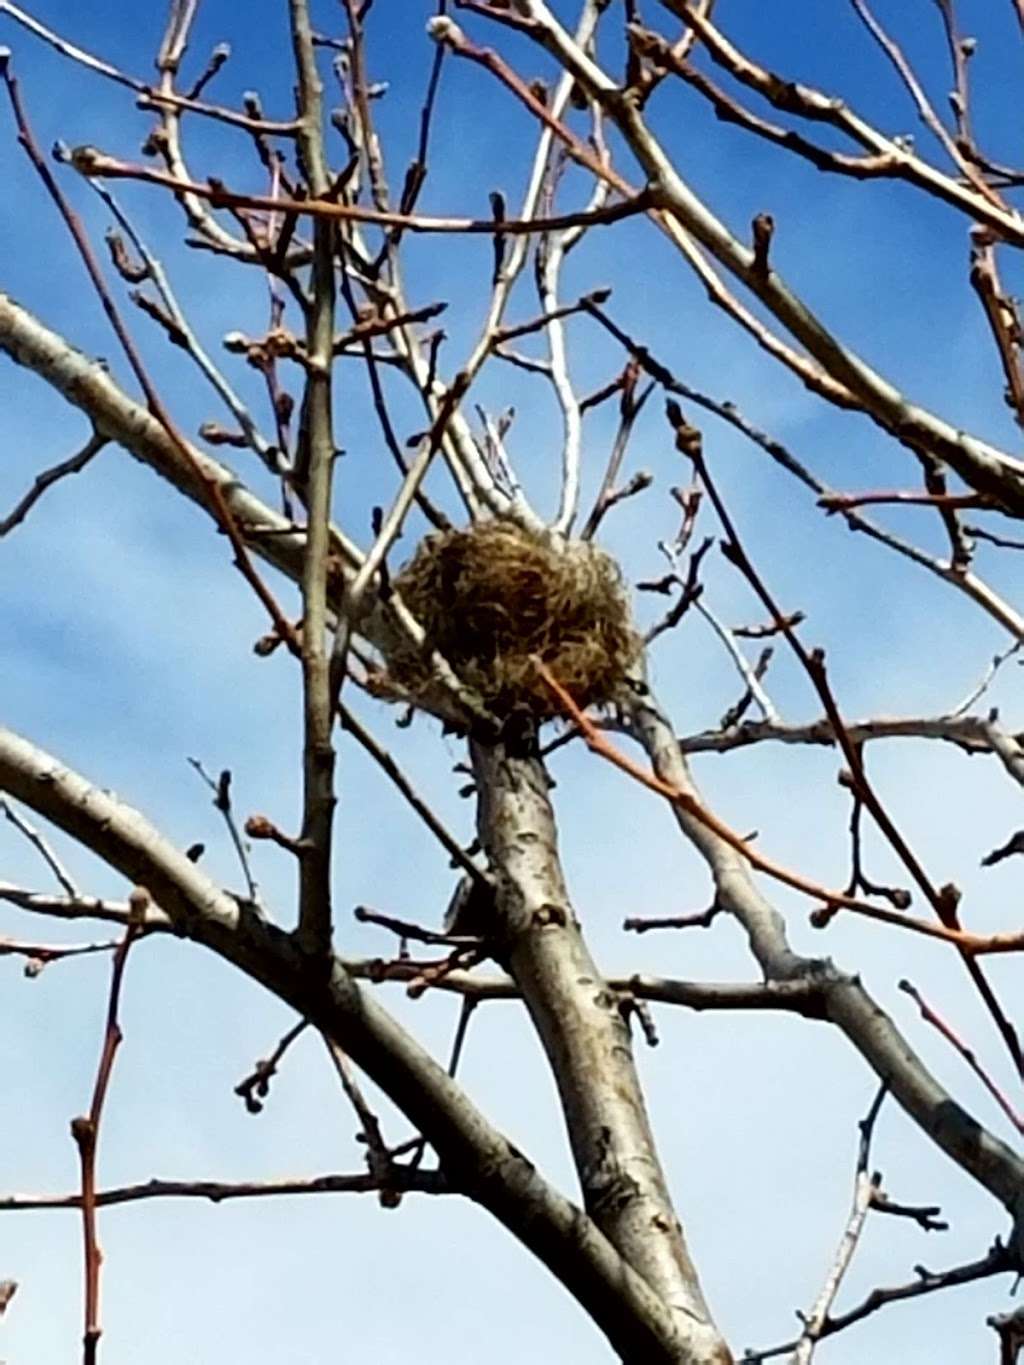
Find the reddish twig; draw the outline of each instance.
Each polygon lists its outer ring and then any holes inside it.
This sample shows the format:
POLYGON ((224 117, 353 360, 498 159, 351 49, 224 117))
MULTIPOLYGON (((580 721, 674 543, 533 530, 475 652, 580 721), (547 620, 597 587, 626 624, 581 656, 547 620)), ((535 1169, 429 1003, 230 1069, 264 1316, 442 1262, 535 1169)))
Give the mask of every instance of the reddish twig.
POLYGON ((0 75, 6 87, 18 130, 18 140, 54 202, 73 239, 96 293, 146 398, 149 409, 192 470, 215 519, 227 536, 235 553, 235 563, 270 615, 278 632, 296 655, 301 655, 301 648, 293 630, 271 592, 257 572, 219 483, 205 473, 163 404, 106 285, 97 259, 80 220, 61 190, 43 156, 32 132, 20 94, 18 81, 10 70, 9 52, 0 49, 0 75))
POLYGON ((536 219, 503 219, 414 215, 344 203, 324 198, 292 199, 230 190, 221 181, 194 182, 141 164, 121 161, 88 146, 74 148, 70 154, 71 164, 86 178, 126 179, 170 189, 177 195, 189 194, 208 201, 213 208, 244 209, 300 215, 316 219, 346 221, 413 232, 442 234, 527 235, 568 228, 611 224, 652 210, 653 200, 645 188, 616 203, 599 209, 574 211, 536 219))
POLYGON ((539 674, 567 717, 576 725, 588 748, 652 791, 667 798, 705 826, 749 861, 754 868, 825 905, 830 910, 842 907, 885 922, 897 924, 928 936, 952 942, 974 952, 1017 951, 1024 949, 1024 933, 996 937, 1011 941, 994 948, 995 937, 987 939, 875 906, 840 891, 830 889, 775 862, 751 847, 747 841, 683 790, 636 763, 618 750, 581 710, 568 692, 538 657, 533 661, 539 674))
POLYGON ((975 227, 971 233, 971 257, 970 282, 980 301, 995 343, 1006 382, 1006 396, 1019 426, 1024 426, 1024 369, 1021 356, 1022 338, 1021 320, 1016 302, 1004 292, 999 276, 995 252, 996 237, 987 229, 975 227))
MULTIPOLYGON (((817 692, 850 771, 850 784, 948 933, 939 936, 957 944, 965 960, 967 970, 1007 1048, 1019 1075, 1024 1077, 1024 1059, 1016 1032, 973 955, 981 951, 1018 951, 1024 944, 1023 935, 994 936, 1001 940, 999 947, 981 947, 996 942, 961 932, 957 910, 960 894, 952 884, 936 888, 881 802, 867 776, 861 752, 852 740, 828 681, 823 650, 807 650, 742 548, 736 529, 704 459, 701 433, 687 422, 679 405, 669 400, 666 414, 675 432, 677 448, 691 460, 712 501, 726 536, 721 548, 728 559, 742 573, 787 640, 817 692)), ((844 907, 838 900, 825 909, 829 917, 835 908, 853 908, 879 919, 911 925, 910 919, 879 907, 863 908, 863 902, 844 907)))
POLYGON ((18 941, 5 937, 0 939, 0 957, 9 956, 19 956, 25 958, 24 975, 30 978, 37 977, 49 963, 72 957, 88 955, 116 950, 119 945, 118 940, 70 945, 44 944, 18 941))
POLYGON ((301 840, 287 834, 266 816, 257 813, 247 817, 244 826, 244 833, 254 840, 266 840, 274 843, 296 857, 301 856, 301 840))
POLYGON ((1017 1112, 1003 1092, 980 1064, 974 1051, 964 1042, 950 1025, 932 1008, 909 980, 903 979, 898 986, 914 1000, 924 1021, 934 1027, 955 1049, 986 1088, 1010 1122, 1020 1134, 1024 1134, 1024 1116, 1017 1112))
POLYGON ((860 494, 848 493, 835 493, 819 497, 817 505, 831 513, 850 510, 861 506, 898 504, 942 507, 951 509, 982 508, 993 505, 990 500, 979 494, 933 494, 908 490, 876 490, 860 494))
POLYGON ((71 1133, 78 1150, 81 1168, 81 1202, 84 1248, 84 1302, 83 1365, 94 1365, 101 1332, 99 1313, 100 1276, 102 1256, 97 1236, 96 1217, 96 1154, 102 1113, 116 1054, 122 1040, 122 1033, 119 1022, 119 1008, 124 972, 130 948, 140 932, 151 898, 145 888, 135 887, 129 900, 130 919, 114 954, 103 1041, 89 1112, 71 1121, 71 1133))
POLYGON ((717 899, 704 911, 675 916, 659 917, 633 917, 624 919, 622 929, 640 934, 653 930, 699 927, 704 928, 709 927, 722 909, 717 899))

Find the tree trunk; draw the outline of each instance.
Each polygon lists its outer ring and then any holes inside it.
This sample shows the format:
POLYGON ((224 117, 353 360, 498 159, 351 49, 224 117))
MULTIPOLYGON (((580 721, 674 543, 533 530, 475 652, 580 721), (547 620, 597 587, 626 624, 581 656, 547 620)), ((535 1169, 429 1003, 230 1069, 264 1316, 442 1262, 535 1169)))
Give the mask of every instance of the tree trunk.
POLYGON ((635 1067, 630 1034, 617 997, 604 980, 588 950, 570 903, 560 863, 548 778, 541 760, 532 753, 516 753, 508 742, 491 745, 476 742, 471 749, 478 790, 478 829, 496 884, 496 952, 519 986, 546 1052, 556 1080, 586 1210, 624 1258, 639 1272, 668 1306, 690 1350, 681 1359, 725 1365, 733 1359, 713 1323, 666 1186, 635 1067))

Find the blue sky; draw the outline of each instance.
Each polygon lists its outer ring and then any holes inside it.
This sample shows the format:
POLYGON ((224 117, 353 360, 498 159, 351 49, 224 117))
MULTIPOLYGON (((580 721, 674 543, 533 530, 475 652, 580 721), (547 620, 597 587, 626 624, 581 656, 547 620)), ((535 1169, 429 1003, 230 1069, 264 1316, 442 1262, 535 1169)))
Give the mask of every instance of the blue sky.
MULTIPOLYGON (((1 544, 4 721, 139 807, 181 845, 204 840, 207 866, 234 885, 232 854, 187 756, 234 770, 236 802, 293 828, 298 818, 301 702, 294 668, 250 651, 266 624, 206 520, 120 451, 108 449, 1 544)), ((369 1199, 333 1197, 211 1207, 152 1203, 104 1214, 104 1365, 240 1359, 302 1365, 361 1357, 382 1361, 606 1361, 609 1351, 555 1283, 473 1207, 412 1199, 390 1216, 369 1199)), ((837 1034, 804 1022, 660 1011, 661 1047, 639 1056, 670 1177, 711 1304, 734 1346, 780 1341, 816 1292, 848 1208, 858 1120, 873 1097, 873 1080, 837 1034)), ((966 279, 966 223, 905 189, 829 179, 716 123, 693 95, 665 87, 651 113, 687 180, 738 230, 761 210, 776 216, 773 259, 822 316, 920 402, 1015 450, 988 338, 966 279)), ((134 954, 123 1004, 125 1031, 99 1157, 104 1184, 159 1176, 243 1178, 361 1168, 353 1121, 313 1040, 298 1045, 258 1119, 246 1115, 231 1088, 291 1022, 288 1011, 216 961, 183 944, 148 942, 134 954)), ((808 612, 807 640, 824 645, 846 714, 936 712, 960 699, 1006 640, 953 593, 847 531, 728 429, 706 425, 707 450, 748 546, 783 602, 808 612)), ((688 271, 646 223, 595 232, 569 263, 563 293, 612 284, 611 313, 694 385, 737 402, 837 487, 912 484, 910 461, 865 421, 820 406, 710 309, 688 271)), ((572 746, 555 763, 563 849, 574 901, 604 968, 713 979, 754 975, 732 925, 675 937, 625 938, 621 918, 703 908, 708 876, 656 801, 572 746)), ((77 1179, 67 1120, 87 1105, 105 997, 106 961, 57 963, 32 982, 2 958, 0 1189, 70 1190, 77 1179)), ((871 753, 871 770, 936 880, 961 883, 971 924, 994 929, 1015 923, 1013 861, 979 875, 978 858, 1019 824, 1019 797, 987 761, 903 741, 871 753)), ((433 924, 453 885, 445 860, 356 748, 342 747, 336 898, 345 953, 387 953, 389 941, 347 918, 359 902, 433 924)), ((830 754, 774 749, 699 760, 696 773, 715 809, 781 860, 831 883, 846 878, 845 807, 830 754)), ((980 1254, 1004 1228, 1000 1213, 890 1108, 883 1110, 874 1154, 894 1198, 942 1204, 954 1230, 929 1236, 893 1218, 872 1223, 842 1299, 980 1254)), ((905 974, 948 1010, 1005 1082, 1000 1055, 953 956, 879 928, 839 919, 824 938, 806 926, 806 904, 780 893, 796 945, 857 968, 955 1095, 1009 1139, 980 1088, 920 1024, 894 984, 905 974)), ((0 285, 83 349, 124 367, 64 231, 19 152, 7 116, 0 120, 0 285)), ((840 92, 887 130, 925 132, 846 5, 720 5, 727 32, 782 71, 840 92)), ((424 212, 484 213, 489 189, 520 198, 532 148, 530 121, 478 69, 447 63, 424 212)), ((0 1218, 0 1273, 22 1283, 0 1332, 7 1365, 54 1365, 75 1357, 79 1330, 79 1224, 71 1213, 0 1218)), ((483 1110, 570 1192, 572 1174, 539 1047, 512 1006, 477 1011, 462 1075, 483 1110)), ((149 123, 124 91, 67 63, 0 15, 41 142, 90 143, 133 160, 149 123)), ((263 327, 266 295, 258 279, 180 245, 181 221, 155 189, 119 190, 212 352, 226 330, 263 327)), ((1003 1280, 877 1318, 821 1350, 829 1365, 886 1357, 910 1363, 984 1358, 984 1315, 1005 1307, 1003 1280)), ((195 73, 215 41, 230 38, 234 54, 213 90, 225 104, 258 87, 269 115, 288 112, 291 86, 283 5, 206 0, 186 64, 195 73)), ((0 511, 85 436, 83 422, 27 373, 1 363, 0 511)), ((430 54, 424 0, 377 0, 369 28, 372 74, 392 83, 379 107, 393 187, 400 183, 430 54)), ((410 243, 407 272, 413 304, 446 299, 444 364, 454 373, 482 318, 491 254, 485 241, 422 238, 410 243)), ((635 578, 664 572, 655 544, 677 525, 667 488, 682 478, 655 399, 639 425, 629 466, 652 469, 655 488, 617 510, 604 538, 635 578)), ((682 732, 712 726, 740 689, 729 662, 703 623, 693 617, 656 649, 652 673, 682 732)), ((394 487, 358 371, 338 375, 339 499, 346 530, 366 542, 366 509, 394 487)), ((978 117, 999 156, 1013 161, 1019 52, 1009 6, 963 5, 962 29, 978 36, 978 117)), ((554 511, 558 418, 543 387, 495 366, 474 395, 492 411, 516 404, 511 449, 539 507, 554 511)), ((164 6, 150 4, 126 24, 123 5, 39 0, 37 16, 138 76, 151 72, 164 6)), ((455 829, 469 836, 472 814, 450 772, 460 748, 423 719, 403 733, 383 705, 361 709, 455 829)), ((135 329, 183 427, 223 414, 196 375, 139 318, 135 329)), ((906 42, 940 103, 948 84, 937 18, 890 3, 877 8, 906 42)), ((245 140, 197 122, 187 144, 196 172, 259 185, 245 140)), ((394 988, 387 1000, 419 1036, 446 1053, 457 1009, 450 999, 409 1002, 394 988)), ((581 392, 607 379, 620 361, 592 327, 572 323, 572 367, 581 392)), ((711 556, 705 600, 730 623, 758 616, 745 587, 711 556)), ((794 722, 818 714, 804 678, 781 656, 768 676, 774 701, 794 722)), ((255 866, 270 905, 287 922, 295 895, 285 857, 259 849, 255 866)), ((26 845, 1 827, 0 879, 45 885, 26 845)), ((124 888, 90 857, 57 841, 86 891, 123 895, 124 888)), ((615 420, 601 410, 587 425, 587 487, 596 488, 615 420)), ((0 911, 0 934, 54 941, 84 935, 0 911)), ((529 76, 547 69, 543 57, 495 29, 487 34, 529 76)), ((69 189, 99 242, 107 219, 82 184, 69 189)), ((1011 665, 992 695, 1020 725, 1019 687, 1011 665)), ((1012 595, 1021 573, 982 552, 978 565, 1012 595)), ((251 372, 229 359, 230 376, 267 422, 251 372)), ((940 548, 921 512, 889 523, 940 548)), ((422 423, 407 395, 391 392, 402 433, 422 423)), ((887 853, 869 839, 873 875, 897 877, 887 853)), ((1013 966, 1002 961, 991 972, 1012 1000, 1013 966)), ((265 489, 256 464, 235 452, 242 477, 265 489)), ((510 316, 534 314, 527 277, 510 316)), ((337 24, 337 6, 319 5, 318 24, 337 24)), ((381 1105, 396 1140, 407 1129, 381 1105)))

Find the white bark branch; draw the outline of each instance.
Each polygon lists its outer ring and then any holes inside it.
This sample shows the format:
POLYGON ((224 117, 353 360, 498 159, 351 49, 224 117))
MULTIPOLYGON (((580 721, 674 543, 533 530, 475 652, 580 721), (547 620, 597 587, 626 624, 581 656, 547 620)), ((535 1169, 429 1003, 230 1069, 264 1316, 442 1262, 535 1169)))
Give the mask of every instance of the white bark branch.
MULTIPOLYGON (((837 1025, 919 1128, 944 1152, 1004 1206, 1014 1223, 1014 1246, 1024 1251, 1024 1160, 967 1113, 934 1078, 892 1022, 868 994, 858 977, 847 975, 828 962, 801 958, 789 945, 782 915, 758 892, 745 859, 706 826, 676 804, 672 811, 681 830, 703 856, 713 874, 717 901, 738 920, 768 981, 813 980, 824 994, 826 1017, 837 1025)), ((635 732, 659 776, 701 801, 676 737, 649 692, 631 708, 635 732)))
POLYGON ((61 828, 136 885, 144 886, 182 935, 203 944, 266 987, 343 1048, 423 1134, 437 1152, 442 1172, 454 1187, 487 1209, 545 1264, 578 1300, 623 1358, 658 1365, 701 1365, 731 1357, 696 1354, 692 1339, 648 1282, 621 1256, 595 1222, 551 1187, 505 1137, 492 1127, 440 1065, 333 959, 329 974, 309 973, 308 961, 291 936, 237 903, 158 833, 139 813, 90 783, 35 746, 7 730, 0 730, 0 788, 61 828))
POLYGON ((666 1186, 634 1064, 630 1036, 616 996, 607 986, 586 947, 563 880, 546 773, 539 759, 512 755, 506 746, 474 744, 471 750, 480 798, 477 823, 496 886, 495 925, 496 953, 517 983, 544 1046, 559 1090, 565 1120, 588 1213, 631 1265, 654 1287, 690 1344, 693 1361, 724 1362, 731 1358, 713 1323, 666 1186))

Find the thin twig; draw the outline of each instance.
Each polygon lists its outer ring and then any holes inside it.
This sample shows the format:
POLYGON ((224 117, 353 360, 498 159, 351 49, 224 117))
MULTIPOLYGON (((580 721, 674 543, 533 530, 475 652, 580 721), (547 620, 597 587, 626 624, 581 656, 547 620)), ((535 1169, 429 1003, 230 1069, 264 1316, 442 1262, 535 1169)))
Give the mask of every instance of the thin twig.
POLYGON ((954 719, 970 711, 986 692, 1004 663, 1024 648, 1024 641, 1016 640, 1005 650, 994 655, 981 680, 959 703, 950 710, 949 716, 954 719))
POLYGON ((234 1093, 242 1099, 248 1113, 256 1115, 261 1112, 269 1092, 271 1079, 277 1072, 278 1067, 286 1052, 308 1026, 308 1020, 301 1019, 282 1036, 269 1057, 257 1060, 252 1072, 234 1087, 234 1093))
MULTIPOLYGON (((822 497, 842 497, 829 488, 798 460, 787 447, 751 422, 732 401, 716 399, 684 382, 645 346, 620 327, 600 306, 587 302, 584 309, 621 344, 645 371, 660 383, 665 390, 712 413, 743 435, 807 488, 822 497)), ((968 570, 952 568, 948 562, 930 555, 854 511, 844 509, 841 515, 850 529, 863 534, 910 560, 966 595, 1017 638, 1024 638, 1024 617, 998 595, 982 580, 968 570)), ((964 528, 970 535, 1014 548, 1024 548, 1024 544, 1004 540, 976 527, 964 528)))
POLYGON ((44 837, 11 803, 5 796, 0 796, 0 812, 28 841, 36 850, 58 883, 71 899, 76 899, 79 894, 76 886, 68 871, 44 837))
POLYGON ((722 907, 716 899, 705 911, 676 916, 658 917, 631 917, 624 920, 622 926, 623 930, 642 934, 653 930, 670 929, 680 929, 696 927, 708 928, 721 911, 722 907))
POLYGON ((458 946, 462 947, 477 945, 480 941, 479 936, 472 936, 452 932, 431 930, 411 921, 380 913, 365 906, 357 906, 353 913, 357 922, 372 924, 383 928, 396 935, 403 943, 410 940, 432 945, 458 946))
MULTIPOLYGON (((747 841, 681 789, 645 769, 622 753, 599 731, 539 657, 535 662, 537 671, 565 714, 578 728, 588 748, 652 791, 667 798, 703 824, 732 848, 744 856, 754 868, 830 907, 844 907, 885 922, 896 923, 936 938, 959 943, 992 943, 961 932, 887 911, 839 891, 832 890, 776 863, 759 852, 747 841)), ((1024 947, 1024 934, 1013 935, 1014 951, 1024 947)))
POLYGON ((428 804, 417 792, 396 761, 344 703, 338 703, 338 716, 341 726, 358 742, 390 779, 398 791, 440 842, 450 856, 453 866, 458 866, 477 883, 489 886, 486 876, 434 813, 428 804))
POLYGON ((31 978, 37 977, 49 963, 72 957, 115 951, 119 945, 119 940, 70 945, 60 944, 43 944, 19 941, 7 938, 0 938, 0 956, 20 956, 26 959, 24 975, 31 978))
POLYGON ((957 144, 937 115, 910 63, 900 47, 883 28, 865 0, 851 0, 852 6, 866 28, 890 62, 905 86, 917 108, 921 120, 930 130, 960 172, 976 191, 997 207, 1006 209, 1005 203, 995 190, 988 184, 976 166, 957 144))
POLYGON ((209 203, 213 208, 250 209, 293 214, 327 222, 347 222, 396 228, 415 233, 450 235, 493 235, 529 236, 548 231, 613 224, 650 211, 648 195, 638 191, 629 198, 598 209, 567 212, 534 219, 503 219, 497 224, 493 218, 445 217, 411 214, 344 203, 314 195, 307 199, 274 198, 230 189, 220 181, 199 182, 157 170, 142 163, 127 162, 106 155, 91 147, 76 147, 69 153, 72 166, 86 178, 125 179, 169 189, 176 195, 188 194, 209 203))
POLYGON ((872 490, 862 493, 833 493, 822 495, 818 500, 818 505, 830 513, 852 510, 862 506, 881 505, 910 505, 958 509, 977 508, 991 505, 988 500, 977 494, 934 494, 909 490, 872 490))
POLYGON ((1018 1133, 1024 1135, 1024 1116, 1015 1109, 1007 1097, 980 1063, 974 1051, 964 1042, 950 1025, 929 1005, 920 992, 910 981, 904 979, 899 982, 899 988, 911 997, 917 1005, 922 1018, 939 1032, 960 1055, 988 1091, 1018 1133))
POLYGON ((378 1184, 381 1207, 396 1208, 401 1201, 400 1189, 388 1183, 395 1166, 391 1150, 383 1138, 379 1120, 369 1105, 357 1081, 354 1068, 343 1050, 331 1039, 324 1035, 324 1042, 345 1095, 354 1110, 360 1125, 359 1138, 366 1148, 367 1163, 370 1174, 378 1184))
POLYGON ((28 513, 49 487, 66 477, 80 472, 107 443, 107 438, 94 432, 80 450, 73 455, 37 475, 32 486, 19 501, 8 515, 0 520, 0 538, 5 536, 25 519, 28 513))
POLYGON ((246 883, 249 900, 257 907, 261 906, 259 890, 251 869, 248 849, 241 837, 234 816, 230 793, 232 777, 231 771, 227 769, 222 770, 217 780, 213 779, 198 759, 190 757, 188 761, 213 794, 213 804, 223 817, 242 870, 246 883))
POLYGON ((131 916, 113 959, 103 1041, 88 1114, 71 1120, 71 1133, 79 1153, 81 1172, 80 1206, 82 1213, 84 1252, 84 1298, 83 1365, 95 1365, 98 1345, 102 1330, 100 1323, 100 1276, 102 1261, 96 1226, 96 1155, 104 1104, 116 1055, 122 1039, 119 1017, 121 991, 128 954, 141 929, 141 922, 149 902, 149 894, 142 888, 136 887, 130 899, 131 916))
MULTIPOLYGON (((298 937, 306 953, 327 960, 332 932, 331 877, 335 807, 333 725, 336 692, 327 647, 328 565, 334 460, 332 361, 335 329, 336 284, 333 225, 319 218, 313 225, 313 255, 310 285, 312 300, 306 319, 307 373, 296 465, 307 509, 307 529, 301 586, 303 610, 301 653, 303 687, 303 814, 299 868, 298 937)), ((322 88, 317 66, 307 0, 289 0, 290 28, 297 75, 298 143, 303 169, 312 197, 326 196, 331 184, 323 140, 322 88)), ((347 619, 338 633, 348 634, 347 619)))
POLYGON ((292 121, 271 121, 251 118, 234 110, 200 101, 195 94, 181 95, 165 90, 157 90, 151 85, 122 71, 112 64, 90 53, 56 33, 10 0, 0 0, 0 13, 5 13, 66 57, 93 72, 134 91, 139 95, 139 107, 149 108, 167 105, 180 110, 188 110, 245 129, 278 136, 294 136, 296 124, 292 121))
POLYGON ((702 597, 694 603, 696 611, 706 620, 725 647, 751 696, 756 701, 765 721, 772 723, 779 723, 781 719, 773 704, 761 684, 755 670, 748 662, 739 648, 731 631, 706 605, 702 597))
POLYGON ((88 181, 92 188, 106 205, 130 240, 158 294, 182 344, 236 420, 249 446, 272 473, 282 474, 285 452, 271 445, 261 433, 247 407, 233 389, 202 346, 179 304, 161 262, 149 249, 126 212, 107 186, 97 179, 88 181))

